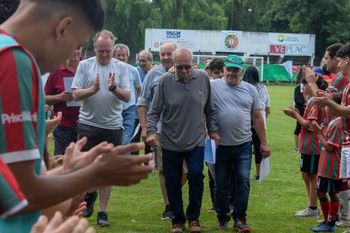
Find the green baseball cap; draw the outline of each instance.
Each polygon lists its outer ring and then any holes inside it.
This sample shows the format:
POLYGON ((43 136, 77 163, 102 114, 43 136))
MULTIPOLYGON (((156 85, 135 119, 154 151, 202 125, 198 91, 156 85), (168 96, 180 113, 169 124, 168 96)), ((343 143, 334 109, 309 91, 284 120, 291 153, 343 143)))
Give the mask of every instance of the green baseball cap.
POLYGON ((243 70, 244 69, 243 66, 243 60, 240 56, 234 55, 229 55, 225 58, 224 63, 225 67, 233 67, 238 68, 243 70))

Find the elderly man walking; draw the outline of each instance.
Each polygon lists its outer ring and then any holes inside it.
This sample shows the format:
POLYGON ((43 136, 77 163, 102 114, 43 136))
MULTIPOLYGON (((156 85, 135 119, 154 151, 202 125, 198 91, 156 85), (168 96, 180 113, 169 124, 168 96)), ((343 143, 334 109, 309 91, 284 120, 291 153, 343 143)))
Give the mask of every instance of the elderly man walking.
POLYGON ((211 89, 208 75, 204 72, 197 69, 192 69, 192 52, 185 48, 181 48, 174 51, 173 56, 173 61, 176 68, 176 73, 166 73, 160 79, 152 104, 151 108, 147 115, 147 142, 152 145, 159 145, 156 125, 159 119, 161 122, 160 147, 162 147, 163 157, 163 168, 166 187, 170 205, 174 215, 171 232, 176 233, 180 233, 184 231, 186 219, 189 223, 190 233, 201 232, 199 221, 203 192, 203 181, 204 145, 206 126, 207 126, 210 137, 214 139, 219 143, 220 138, 217 132, 218 128, 217 124, 216 113, 212 107, 211 98, 211 89), (189 201, 185 216, 183 208, 181 184, 184 159, 188 167, 189 201))
MULTIPOLYGON (((128 102, 130 98, 130 87, 127 68, 126 64, 112 57, 112 54, 115 38, 112 32, 104 30, 96 34, 94 41, 94 49, 97 56, 82 61, 79 65, 72 84, 73 94, 73 99, 82 101, 79 117, 79 122, 77 126, 79 138, 87 137, 88 141, 83 149, 87 150, 104 141, 111 143, 116 146, 122 144, 123 129, 122 108, 122 101, 128 102)), ((111 186, 100 188, 100 206, 97 218, 97 224, 101 226, 109 226, 106 210, 111 190, 111 186)), ((89 217, 93 211, 93 205, 96 198, 96 193, 89 193, 86 198, 88 205, 88 209, 84 212, 84 216, 89 217)))
POLYGON ((270 156, 270 149, 267 144, 265 133, 264 121, 260 110, 261 108, 259 97, 255 87, 247 82, 241 81, 240 77, 243 73, 243 59, 234 55, 230 55, 225 59, 224 66, 224 78, 215 80, 211 82, 212 88, 213 103, 218 115, 219 133, 222 139, 217 151, 215 169, 216 173, 215 208, 219 222, 217 226, 217 230, 226 230, 229 219, 229 206, 228 191, 231 172, 233 172, 233 180, 235 189, 234 198, 234 209, 232 215, 234 222, 234 230, 240 232, 250 232, 250 228, 246 222, 246 216, 250 187, 250 174, 252 154, 252 143, 251 122, 253 122, 256 132, 261 142, 260 148, 263 157, 270 156), (232 171, 233 166, 236 168, 232 171))

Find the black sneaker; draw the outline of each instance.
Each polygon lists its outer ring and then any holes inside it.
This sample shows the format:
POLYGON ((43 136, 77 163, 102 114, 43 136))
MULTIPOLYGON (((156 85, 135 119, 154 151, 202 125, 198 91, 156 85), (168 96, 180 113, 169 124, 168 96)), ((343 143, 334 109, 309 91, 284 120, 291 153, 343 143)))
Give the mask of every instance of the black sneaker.
POLYGON ((106 212, 100 211, 99 211, 97 215, 97 225, 99 225, 101 227, 109 227, 110 225, 108 221, 108 218, 106 212))
POLYGON ((85 198, 85 202, 87 203, 87 207, 83 212, 82 216, 85 217, 89 217, 93 214, 94 208, 94 204, 97 198, 98 194, 97 190, 96 192, 86 193, 85 198))
POLYGON ((250 228, 248 224, 247 223, 245 218, 240 218, 242 219, 236 219, 235 218, 233 227, 234 231, 239 232, 250 232, 250 228))
POLYGON ((174 216, 171 210, 170 211, 170 206, 166 206, 166 207, 163 213, 162 212, 161 220, 170 220, 174 218, 174 216))

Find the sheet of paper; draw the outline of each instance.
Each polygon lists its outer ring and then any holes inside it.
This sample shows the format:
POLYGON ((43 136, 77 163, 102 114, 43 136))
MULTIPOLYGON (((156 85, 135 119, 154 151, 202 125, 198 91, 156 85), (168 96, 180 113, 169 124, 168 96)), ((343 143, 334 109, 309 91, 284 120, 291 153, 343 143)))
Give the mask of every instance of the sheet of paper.
POLYGON ((215 164, 216 158, 216 148, 215 141, 211 139, 206 139, 205 141, 205 145, 204 158, 205 162, 209 163, 210 164, 215 164))
POLYGON ((260 170, 259 179, 260 183, 270 172, 270 162, 269 157, 267 158, 263 158, 260 165, 260 170))
MULTIPOLYGON (((73 80, 73 77, 65 77, 63 78, 64 84, 64 88, 66 92, 72 92, 72 88, 71 88, 73 80)), ((81 106, 81 102, 79 101, 68 101, 70 102, 66 102, 66 106, 69 107, 79 107, 81 106)))

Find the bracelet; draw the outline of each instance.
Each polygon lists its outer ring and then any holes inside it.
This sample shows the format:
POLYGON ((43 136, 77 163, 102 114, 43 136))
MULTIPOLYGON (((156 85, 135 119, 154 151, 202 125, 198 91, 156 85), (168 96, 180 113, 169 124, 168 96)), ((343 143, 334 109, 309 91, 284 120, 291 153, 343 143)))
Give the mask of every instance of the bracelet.
POLYGON ((108 88, 110 90, 108 91, 114 92, 117 88, 118 87, 114 84, 108 88))

